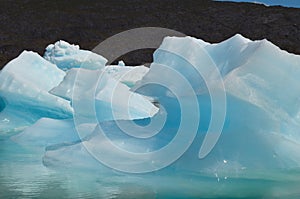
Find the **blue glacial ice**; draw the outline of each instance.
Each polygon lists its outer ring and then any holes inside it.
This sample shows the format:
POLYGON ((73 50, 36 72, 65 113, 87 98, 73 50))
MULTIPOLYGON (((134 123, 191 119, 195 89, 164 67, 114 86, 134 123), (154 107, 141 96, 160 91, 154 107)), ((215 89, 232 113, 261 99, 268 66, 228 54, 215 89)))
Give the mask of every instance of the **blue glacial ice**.
POLYGON ((193 193, 200 189, 208 198, 214 189, 200 183, 209 183, 209 178, 220 180, 241 179, 280 180, 279 178, 299 183, 299 172, 292 177, 285 175, 300 168, 300 109, 299 92, 300 56, 283 51, 267 40, 251 41, 238 34, 227 40, 214 45, 192 37, 166 37, 161 45, 154 53, 154 60, 149 69, 143 66, 131 67, 121 62, 117 65, 106 65, 106 58, 62 41, 49 45, 46 49, 44 59, 37 54, 25 51, 17 58, 9 63, 0 73, 0 135, 14 135, 10 139, 25 148, 35 148, 32 152, 38 154, 38 161, 48 168, 65 171, 75 169, 85 172, 96 171, 107 177, 115 176, 118 182, 129 181, 139 185, 149 185, 161 180, 161 175, 170 177, 165 182, 171 186, 173 181, 172 176, 181 176, 183 181, 187 179, 194 181, 191 187, 197 184, 205 189, 195 188, 193 193), (225 117, 220 136, 213 148, 204 158, 199 155, 199 151, 204 142, 213 121, 222 122, 220 117, 225 109, 225 117), (142 177, 115 171, 118 170, 135 173, 158 170, 142 177), (161 168, 169 159, 175 160, 161 168), (163 155, 157 155, 156 151, 164 151, 163 155), (21 129, 25 129, 16 135, 12 134, 21 129), (187 125, 180 131, 183 124, 187 125), (117 176, 123 176, 122 180, 117 176))
MULTIPOLYGON (((235 176, 262 171, 269 171, 275 169, 286 169, 299 168, 300 163, 299 125, 298 116, 299 86, 295 83, 300 71, 300 57, 281 50, 266 40, 258 41, 251 41, 238 34, 230 39, 219 44, 209 44, 191 37, 181 38, 170 37, 165 39, 161 46, 154 54, 154 60, 149 71, 134 87, 138 88, 136 92, 155 98, 160 102, 160 106, 164 108, 151 119, 154 120, 164 114, 167 115, 167 120, 159 135, 155 136, 148 140, 142 140, 122 134, 124 128, 134 130, 130 121, 98 123, 100 127, 117 146, 132 152, 147 152, 157 150, 165 145, 173 139, 180 123, 180 107, 174 95, 170 92, 170 88, 160 87, 150 82, 162 82, 168 85, 174 86, 174 93, 188 102, 192 93, 196 91, 201 118, 195 140, 187 152, 168 168, 214 175, 235 176), (220 71, 226 92, 227 106, 226 118, 221 137, 209 155, 203 159, 198 159, 198 152, 209 125, 211 114, 211 107, 210 96, 205 84, 210 84, 218 91, 219 85, 214 76, 214 68, 209 68, 214 62, 220 71), (177 76, 172 76, 163 66, 171 67, 192 84, 192 89, 185 88, 177 76), (208 67, 204 71, 210 74, 209 78, 204 80, 190 63, 197 67, 208 67), (180 57, 172 52, 181 52, 180 57), (287 71, 293 71, 292 75, 287 71)), ((100 136, 96 128, 92 137, 74 145, 61 146, 47 150, 44 159, 45 165, 54 165, 66 161, 76 168, 76 163, 80 163, 81 156, 77 158, 73 151, 85 148, 85 146, 93 146, 94 151, 100 151, 104 159, 114 159, 113 153, 109 143, 100 136)), ((143 156, 138 160, 127 157, 118 164, 132 165, 136 161, 140 162, 145 161, 143 156)), ((153 129, 145 127, 141 133, 150 134, 153 129)), ((86 163, 90 154, 86 153, 84 158, 86 163)), ((89 161, 95 163, 92 156, 89 161)), ((92 166, 97 169, 97 164, 92 166)), ((153 162, 153 167, 157 166, 153 162)))
MULTIPOLYGON (((12 137, 13 141, 21 144, 26 147, 37 148, 41 148, 41 151, 43 151, 45 147, 52 145, 60 144, 62 140, 65 144, 68 143, 72 143, 77 141, 80 139, 78 134, 74 133, 76 130, 74 123, 72 119, 68 119, 60 120, 48 118, 41 118, 35 123, 20 133, 12 137), (50 124, 53 128, 48 128, 50 124)), ((91 124, 90 128, 94 129, 96 127, 91 124)))

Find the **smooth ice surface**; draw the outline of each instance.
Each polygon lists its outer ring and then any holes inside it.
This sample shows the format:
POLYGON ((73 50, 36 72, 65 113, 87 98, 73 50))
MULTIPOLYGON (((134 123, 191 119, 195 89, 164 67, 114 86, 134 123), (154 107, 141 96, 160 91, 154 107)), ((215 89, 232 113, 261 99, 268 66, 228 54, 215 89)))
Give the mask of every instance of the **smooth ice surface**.
POLYGON ((8 135, 18 127, 27 129, 12 137, 0 139, 1 154, 0 165, 0 176, 6 189, 7 185, 19 180, 23 186, 15 185, 21 192, 16 192, 22 196, 35 192, 30 184, 24 183, 33 178, 24 173, 24 169, 34 168, 43 175, 34 177, 44 182, 34 184, 38 189, 36 198, 51 184, 62 182, 63 192, 72 198, 77 197, 96 197, 99 193, 101 198, 118 197, 178 198, 219 197, 298 197, 300 178, 300 130, 299 96, 300 56, 287 53, 266 40, 252 41, 238 34, 221 43, 213 44, 191 37, 166 37, 161 45, 154 53, 154 60, 149 69, 142 66, 130 67, 121 62, 116 66, 104 66, 105 62, 98 62, 98 58, 85 59, 90 65, 79 69, 82 53, 79 47, 73 46, 61 41, 46 48, 45 58, 58 65, 58 67, 44 60, 36 54, 27 52, 8 64, 0 74, 0 95, 0 112, 1 129, 8 135), (199 159, 199 150, 204 141, 211 122, 217 118, 212 117, 214 108, 221 112, 220 104, 226 106, 226 117, 220 138, 210 153, 205 158, 199 159), (163 169, 145 174, 136 174, 117 172, 118 168, 109 168, 104 160, 115 162, 127 172, 146 165, 154 169, 174 155, 186 142, 191 144, 183 154, 174 162, 163 169), (59 114, 62 107, 53 98, 58 99, 74 109, 74 118, 63 119, 59 114), (158 151, 176 140, 180 141, 167 153, 154 160, 154 152, 158 151), (177 140, 177 134, 182 125, 186 120, 189 125, 177 140), (45 109, 38 109, 39 104, 45 106, 47 111, 55 109, 55 114, 40 116, 44 114, 45 109), (111 144, 128 152, 120 158, 111 144), (226 93, 226 104, 221 95, 216 95, 213 102, 212 93, 226 93), (193 141, 186 136, 197 127, 193 141), (195 120, 195 114, 199 110, 200 121, 195 120), (148 99, 155 99, 159 110, 148 99), (26 66, 26 71, 21 70, 19 65, 26 66), (46 53, 51 55, 52 61, 47 58, 46 53), (193 100, 197 101, 197 107, 193 106, 193 100), (135 190, 146 190, 140 194, 135 190), (37 93, 43 93, 40 99, 37 93), (18 86, 29 85, 24 88, 18 86))
POLYGON ((65 73, 56 67, 56 65, 52 64, 44 59, 36 53, 28 51, 24 51, 16 58, 8 63, 0 72, 0 95, 5 103, 5 107, 1 101, 1 106, 3 110, 0 114, 0 132, 3 133, 11 131, 9 130, 15 131, 16 129, 23 128, 27 125, 32 124, 37 118, 42 117, 67 118, 71 117, 73 111, 68 101, 53 95, 47 92, 57 85, 63 80, 65 73))
MULTIPOLYGON (((11 137, 13 141, 27 147, 36 148, 34 147, 42 148, 41 151, 42 153, 44 151, 45 147, 58 144, 64 144, 68 144, 72 143, 79 142, 80 138, 78 134, 73 120, 71 119, 60 120, 48 118, 41 118, 35 123, 31 126, 27 128, 22 132, 12 137, 11 137)), ((81 131, 90 132, 94 131, 95 125, 93 124, 85 124, 76 128, 81 128, 81 131)))
POLYGON ((20 56, 10 62, 1 70, 0 77, 0 94, 6 101, 7 105, 20 106, 35 109, 40 112, 49 112, 57 115, 58 116, 70 115, 72 109, 67 101, 57 97, 48 93, 48 91, 59 84, 63 80, 65 73, 57 68, 54 64, 52 64, 45 60, 36 53, 32 52, 24 51, 20 56))
POLYGON ((99 69, 104 67, 107 61, 105 58, 100 55, 97 54, 87 50, 84 50, 80 49, 78 45, 70 44, 69 43, 62 40, 55 42, 55 44, 51 44, 47 46, 44 56, 45 59, 55 64, 60 68, 63 70, 67 70, 71 68, 80 68, 95 69, 99 69))
MULTIPOLYGON (((166 111, 169 119, 165 125, 165 135, 167 131, 172 138, 169 129, 178 129, 180 107, 171 101, 176 97, 167 89, 150 83, 163 81, 174 87, 173 91, 179 96, 187 98, 196 92, 201 110, 207 110, 210 105, 209 100, 209 95, 206 85, 211 84, 216 89, 220 86, 215 80, 216 67, 220 73, 227 93, 227 114, 222 136, 213 151, 203 160, 197 158, 197 154, 210 120, 210 111, 202 111, 198 134, 195 143, 188 152, 181 157, 182 161, 176 162, 175 167, 184 170, 214 174, 214 170, 219 175, 224 172, 224 175, 238 175, 243 172, 273 169, 288 169, 300 167, 300 157, 298 153, 300 146, 299 134, 297 130, 300 126, 298 120, 298 94, 300 88, 295 81, 300 71, 300 57, 281 50, 266 40, 258 41, 251 41, 239 35, 238 35, 218 44, 211 44, 189 37, 182 38, 170 37, 166 38, 160 47, 154 54, 154 62, 151 66, 150 70, 134 88, 138 88, 138 92, 157 98, 166 111), (180 81, 164 70, 163 66, 173 69, 191 84, 193 89, 183 88, 180 81), (210 75, 206 79, 201 77, 196 69, 210 75), (175 52, 180 52, 177 56, 175 52), (190 162, 187 166, 185 162, 190 162)), ((119 146, 135 152, 153 150, 158 146, 165 144, 165 139, 156 138, 146 143, 136 138, 113 138, 116 132, 122 133, 117 124, 101 123, 102 128, 108 127, 107 133, 119 146), (123 142, 127 143, 120 146, 123 142)), ((46 153, 45 163, 53 158, 58 163, 59 158, 71 160, 76 157, 68 157, 68 153, 72 154, 76 147, 70 146, 63 147, 56 152, 52 150, 46 153), (60 150, 65 151, 64 155, 60 150)), ((94 143, 101 143, 100 137, 95 136, 83 142, 95 147, 94 143)))
MULTIPOLYGON (((100 56, 89 51, 79 50, 79 46, 71 45, 63 41, 59 41, 53 46, 51 54, 47 46, 46 55, 48 51, 48 59, 58 65, 53 64, 47 61, 34 52, 25 51, 18 57, 7 64, 0 74, 0 94, 1 98, 0 103, 0 130, 1 134, 9 134, 9 132, 17 132, 31 125, 38 119, 42 117, 61 118, 71 118, 73 114, 73 109, 70 104, 71 93, 76 76, 76 67, 84 67, 80 64, 86 65, 86 79, 82 79, 80 85, 86 84, 84 89, 89 88, 93 82, 85 82, 96 69, 103 71, 111 83, 121 82, 122 89, 118 91, 119 95, 125 93, 130 93, 128 87, 124 85, 132 86, 146 74, 149 69, 143 66, 136 67, 120 66, 108 66, 104 67, 105 59, 100 56), (64 65, 73 66, 66 73, 58 68, 64 65), (53 61, 56 56, 58 56, 57 62, 53 61)), ((141 102, 139 106, 131 106, 130 111, 131 115, 127 116, 128 109, 124 108, 125 104, 116 108, 119 105, 114 105, 116 114, 116 118, 121 119, 143 118, 151 116, 157 112, 156 108, 147 100, 137 94, 133 94, 133 98, 141 102), (125 110, 120 111, 120 107, 125 110)), ((108 102, 109 98, 98 100, 101 111, 99 115, 99 121, 113 119, 110 106, 108 102), (105 100, 107 102, 101 104, 105 100)), ((104 82, 102 83, 108 86, 114 86, 104 82)), ((109 87, 101 86, 108 91, 109 87)))
MULTIPOLYGON (((132 73, 127 67, 121 67, 128 70, 114 72, 112 67, 109 66, 102 70, 72 69, 68 71, 66 76, 59 86, 56 87, 50 91, 51 93, 71 101, 76 110, 77 106, 81 110, 80 114, 90 117, 94 114, 93 109, 89 109, 89 104, 95 103, 95 109, 98 121, 102 121, 118 119, 134 119, 152 117, 158 110, 149 100, 138 94, 134 93, 129 90, 129 87, 122 83, 123 79, 127 72, 132 73)), ((140 72, 138 67, 134 72, 136 71, 140 72)), ((133 82, 133 77, 129 79, 133 82)), ((120 66, 116 66, 115 70, 120 66)), ((140 77, 138 74, 136 78, 140 77)))
MULTIPOLYGON (((198 98, 202 116, 199 126, 198 134, 193 144, 187 152, 177 161, 168 168, 176 168, 178 172, 197 172, 210 176, 236 177, 240 176, 253 177, 254 173, 262 171, 269 172, 278 169, 291 169, 300 167, 300 155, 298 153, 300 149, 299 138, 295 137, 289 137, 278 131, 279 126, 278 120, 274 120, 271 115, 265 112, 257 107, 237 98, 232 96, 228 96, 228 108, 235 112, 228 112, 227 116, 227 120, 220 139, 214 149, 205 159, 198 159, 198 153, 210 120, 209 116, 210 108, 209 96, 203 95, 198 98), (252 125, 255 123, 259 125, 252 125)), ((101 128, 106 134, 117 146, 134 153, 144 153, 157 150, 170 142, 177 132, 177 130, 180 120, 175 114, 181 109, 172 98, 168 100, 168 105, 162 103, 166 109, 168 115, 171 115, 159 135, 143 140, 126 135, 119 126, 121 122, 123 126, 134 129, 130 121, 124 121, 100 123, 101 128)), ((47 150, 44 160, 46 164, 59 166, 58 162, 69 161, 68 167, 80 168, 81 157, 78 157, 73 153, 80 148, 80 153, 83 153, 82 149, 86 146, 91 146, 104 156, 110 159, 115 158, 111 154, 111 149, 108 143, 103 140, 98 132, 94 132, 94 136, 74 145, 63 145, 55 149, 47 150)), ((86 166, 90 166, 89 169, 101 169, 101 163, 96 164, 94 159, 89 153, 85 153, 84 160, 86 166)), ((129 157, 119 162, 126 164, 138 161, 129 157)), ((145 129, 143 133, 152 133, 145 129)))
MULTIPOLYGON (((270 114, 270 117, 275 117, 283 130, 283 134, 298 136, 294 126, 297 126, 299 121, 299 85, 296 83, 299 76, 300 68, 300 57, 281 50, 276 46, 267 40, 255 41, 251 41, 238 34, 223 42, 216 44, 209 44, 191 37, 181 38, 166 38, 160 48, 155 52, 154 61, 151 66, 149 73, 147 73, 140 83, 142 85, 152 81, 160 81, 161 77, 167 77, 169 74, 163 71, 161 65, 165 65, 177 71, 186 79, 190 82, 194 89, 190 90, 182 88, 180 82, 176 83, 176 80, 169 76, 166 81, 171 85, 178 84, 176 87, 179 95, 188 95, 194 91, 199 94, 206 92, 206 85, 213 87, 218 87, 218 83, 214 77, 214 68, 210 68, 212 60, 219 71, 227 93, 239 98, 259 107, 270 114), (203 71, 204 76, 207 71, 209 75, 204 78, 196 72, 193 67, 201 67, 197 70, 203 71), (183 51, 179 56, 173 54, 174 48, 177 52, 183 51), (196 52, 203 52, 203 56, 197 57, 196 52), (191 51, 184 51, 187 47, 191 51), (190 63, 196 63, 192 67, 190 63)), ((165 89, 154 89, 156 85, 148 85, 137 91, 147 95, 158 97, 161 96, 168 96, 169 91, 165 89)), ((137 83, 136 87, 140 87, 137 83)))
POLYGON ((32 106, 38 104, 46 106, 49 104, 48 107, 51 108, 58 106, 63 106, 66 110, 68 105, 64 105, 65 101, 58 98, 48 93, 48 91, 59 84, 63 80, 65 73, 57 68, 56 65, 50 63, 41 57, 37 53, 26 51, 24 51, 15 59, 10 62, 1 70, 0 77, 0 95, 5 99, 8 104, 20 105, 24 104, 28 104, 28 106, 32 106))
MULTIPOLYGON (((144 66, 121 66, 123 67, 112 65, 110 65, 100 70, 94 71, 89 70, 81 69, 80 70, 75 68, 68 70, 66 76, 65 76, 63 81, 57 86, 53 88, 50 92, 51 93, 55 95, 59 96, 68 100, 71 100, 73 92, 73 88, 75 81, 77 77, 77 73, 80 72, 80 76, 78 78, 86 74, 87 77, 82 77, 88 79, 88 76, 93 76, 93 73, 100 73, 106 76, 109 76, 114 79, 118 82, 120 82, 128 86, 129 87, 133 87, 136 83, 137 81, 141 80, 144 75, 149 71, 149 68, 148 68, 144 66)), ((93 83, 91 81, 90 85, 93 83)), ((79 83, 79 80, 76 81, 79 83)))

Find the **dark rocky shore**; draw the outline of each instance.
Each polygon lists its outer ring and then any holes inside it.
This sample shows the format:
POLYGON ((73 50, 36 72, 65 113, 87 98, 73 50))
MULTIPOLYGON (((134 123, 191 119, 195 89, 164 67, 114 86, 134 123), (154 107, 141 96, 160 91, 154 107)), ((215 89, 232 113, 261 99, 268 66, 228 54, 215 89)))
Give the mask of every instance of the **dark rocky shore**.
MULTIPOLYGON (((241 34, 251 39, 261 39, 266 38, 281 48, 293 53, 300 54, 300 9, 279 7, 267 7, 262 5, 247 3, 215 2, 206 0, 190 1, 177 1, 167 0, 145 1, 141 0, 121 1, 62 0, 58 1, 23 0, 6 0, 0 2, 0 63, 1 67, 25 49, 36 51, 42 55, 47 44, 52 43, 60 39, 80 45, 83 49, 92 49, 99 43, 108 37, 128 29, 149 26, 170 28, 210 42, 219 42, 237 33, 241 34)), ((122 57, 127 64, 137 64, 151 61, 151 50, 142 50, 122 57)))

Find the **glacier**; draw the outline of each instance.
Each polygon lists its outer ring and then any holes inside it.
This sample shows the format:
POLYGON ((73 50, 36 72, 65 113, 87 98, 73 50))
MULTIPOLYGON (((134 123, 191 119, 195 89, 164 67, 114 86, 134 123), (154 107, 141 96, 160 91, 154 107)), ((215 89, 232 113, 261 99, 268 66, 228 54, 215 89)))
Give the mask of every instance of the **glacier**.
MULTIPOLYGON (((124 195, 128 189, 146 190, 141 194, 151 197, 196 197, 236 197, 239 190, 239 197, 258 197, 262 196, 279 197, 291 196, 287 190, 299 197, 298 185, 300 181, 300 111, 299 94, 300 56, 282 50, 267 40, 252 41, 238 34, 222 42, 213 44, 191 37, 165 37, 159 48, 155 50, 150 68, 143 66, 128 66, 121 60, 118 65, 106 65, 107 60, 102 56, 61 40, 48 46, 43 57, 33 52, 24 51, 20 56, 8 63, 0 73, 0 139, 7 139, 4 144, 10 151, 24 151, 27 158, 16 167, 24 170, 23 165, 32 165, 46 176, 55 171, 58 179, 64 178, 73 179, 64 186, 71 187, 69 197, 76 197, 77 191, 90 192, 90 186, 102 192, 93 192, 104 198, 115 194, 124 195), (205 144, 208 134, 218 138, 207 155, 201 156, 199 150, 205 144), (214 124, 222 124, 221 134, 217 135, 214 124), (84 180, 82 187, 73 182, 79 179, 84 180), (111 187, 105 188, 108 183, 111 187)), ((9 170, 0 159, 0 167, 16 178, 25 180, 31 178, 24 174, 18 178, 19 173, 9 170)), ((9 153, 4 150, 0 154, 9 159, 9 153)))

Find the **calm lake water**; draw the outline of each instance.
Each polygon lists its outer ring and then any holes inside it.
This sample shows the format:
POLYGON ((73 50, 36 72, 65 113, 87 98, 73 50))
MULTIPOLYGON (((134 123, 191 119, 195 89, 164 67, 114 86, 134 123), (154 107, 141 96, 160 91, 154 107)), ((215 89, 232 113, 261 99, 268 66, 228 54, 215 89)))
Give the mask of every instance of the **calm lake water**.
POLYGON ((104 198, 263 198, 300 198, 300 170, 294 171, 276 173, 272 172, 269 174, 263 173, 261 179, 257 178, 257 174, 252 178, 218 178, 215 176, 202 176, 198 174, 180 174, 175 171, 172 173, 161 175, 159 172, 155 173, 139 175, 131 175, 119 173, 113 171, 109 174, 104 174, 96 171, 60 169, 52 169, 45 167, 42 163, 42 154, 35 154, 30 149, 25 149, 13 142, 8 137, 0 138, 0 198, 104 198))

